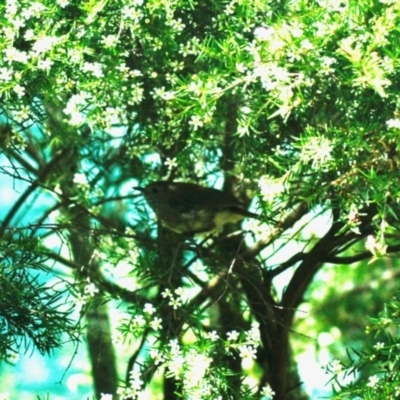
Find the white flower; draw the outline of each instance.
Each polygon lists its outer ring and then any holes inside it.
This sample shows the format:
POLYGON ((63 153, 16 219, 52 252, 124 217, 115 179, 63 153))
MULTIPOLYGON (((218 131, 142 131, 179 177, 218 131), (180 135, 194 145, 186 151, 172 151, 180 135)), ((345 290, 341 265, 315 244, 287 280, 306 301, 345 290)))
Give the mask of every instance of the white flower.
POLYGON ((261 391, 261 395, 265 396, 271 399, 272 399, 275 394, 275 392, 274 392, 269 384, 268 384, 264 386, 261 391))
POLYGON ((314 45, 307 39, 305 39, 301 42, 301 46, 302 50, 310 50, 314 49, 314 45))
POLYGON ((136 315, 133 319, 133 325, 136 327, 141 327, 145 325, 146 323, 146 321, 143 315, 136 315))
POLYGON ((85 120, 84 115, 80 112, 80 108, 85 105, 88 98, 88 94, 84 93, 78 93, 80 94, 75 94, 71 96, 67 103, 66 108, 63 109, 64 113, 70 116, 70 123, 75 126, 82 124, 85 120))
POLYGON ((366 385, 372 388, 376 387, 380 379, 375 375, 370 377, 369 376, 369 381, 366 385))
POLYGON ((252 346, 244 345, 240 345, 239 347, 238 345, 239 355, 242 358, 249 358, 256 359, 256 349, 252 346))
POLYGON ((29 107, 25 106, 22 106, 21 108, 15 111, 14 116, 17 121, 20 122, 26 121, 29 117, 30 115, 30 111, 29 107))
POLYGON ((232 15, 234 12, 234 2, 232 2, 226 5, 224 10, 224 14, 228 15, 232 15))
POLYGON ((316 168, 332 160, 332 152, 334 148, 331 140, 325 137, 321 136, 316 136, 308 138, 302 149, 300 157, 303 162, 306 163, 310 161, 312 162, 312 167, 316 168))
POLYGON ((44 60, 39 60, 37 65, 39 69, 47 71, 49 71, 51 67, 54 63, 51 59, 46 59, 44 60))
POLYGON ((247 67, 242 63, 237 63, 236 66, 237 71, 241 73, 245 73, 247 71, 247 67))
POLYGON ((3 67, 1 68, 0 69, 0 80, 5 81, 7 82, 12 80, 12 70, 11 70, 7 68, 3 67))
POLYGON ((365 247, 370 251, 373 253, 375 251, 375 247, 377 242, 376 243, 376 238, 372 235, 368 235, 368 236, 365 243, 365 247))
POLYGON ((16 93, 19 98, 23 97, 25 93, 25 88, 22 86, 18 84, 13 87, 13 91, 16 93))
POLYGON ((195 352, 187 356, 188 369, 185 373, 185 385, 191 387, 195 386, 202 380, 208 369, 212 361, 212 359, 208 357, 203 354, 199 354, 195 352))
POLYGON ((101 397, 100 400, 112 400, 112 394, 107 394, 101 393, 101 397))
POLYGON ((103 36, 102 41, 103 43, 106 48, 113 47, 117 43, 118 39, 119 38, 115 35, 108 35, 104 37, 103 36))
POLYGON ((336 11, 340 12, 343 11, 344 7, 342 3, 342 2, 334 0, 319 0, 317 1, 320 6, 324 8, 328 11, 336 11))
POLYGON ((143 97, 144 89, 140 87, 140 84, 132 84, 131 87, 131 98, 129 102, 129 104, 135 104, 139 103, 142 99, 143 97))
POLYGON ((178 288, 174 290, 174 292, 177 296, 178 297, 174 297, 174 295, 171 291, 170 289, 165 289, 161 294, 163 298, 169 298, 170 300, 168 304, 174 308, 175 309, 179 308, 182 304, 183 289, 182 287, 178 287, 178 288))
POLYGON ((385 255, 387 250, 387 246, 383 242, 379 242, 373 235, 369 235, 366 240, 365 246, 374 256, 381 255, 385 255))
POLYGON ((67 55, 68 53, 68 58, 71 63, 76 63, 80 62, 83 56, 82 51, 81 51, 77 49, 69 49, 67 55))
POLYGON ((156 308, 150 303, 146 303, 144 306, 144 310, 143 308, 144 313, 151 315, 155 313, 156 312, 156 308))
POLYGON ((264 239, 266 240, 270 237, 273 232, 273 231, 272 227, 258 220, 253 219, 248 222, 247 226, 247 230, 251 232, 258 237, 266 238, 264 239))
POLYGON ((170 171, 174 168, 178 166, 178 165, 177 161, 175 157, 171 159, 172 158, 167 157, 166 161, 164 163, 168 168, 169 172, 170 171))
POLYGON ((249 134, 249 128, 250 127, 246 126, 239 125, 237 129, 238 135, 241 137, 249 134))
POLYGON ((0 400, 10 400, 9 395, 9 393, 7 392, 3 392, 1 393, 0 394, 0 400))
POLYGON ((182 355, 178 355, 174 357, 173 357, 171 361, 169 361, 168 366, 168 370, 173 377, 175 377, 175 379, 179 379, 183 369, 185 359, 182 355))
POLYGON ((32 4, 28 7, 24 7, 21 14, 24 19, 27 20, 28 20, 34 17, 40 16, 40 15, 45 9, 44 5, 40 3, 35 2, 37 3, 30 3, 32 4))
POLYGON ((143 381, 142 381, 138 372, 134 371, 130 371, 129 374, 129 380, 130 388, 137 390, 140 390, 143 384, 143 381))
POLYGON ((191 81, 187 89, 187 90, 192 92, 196 95, 200 95, 202 91, 203 82, 201 81, 191 81))
POLYGON ((77 173, 74 175, 73 182, 76 184, 82 186, 88 186, 88 183, 86 175, 82 173, 77 173))
POLYGON ((58 38, 49 36, 39 38, 33 45, 32 48, 33 53, 36 55, 50 51, 55 45, 59 40, 58 38))
POLYGON ((177 339, 172 339, 171 341, 170 339, 169 345, 171 349, 170 351, 171 355, 176 355, 181 354, 181 351, 180 346, 177 339))
POLYGON ((2 29, 2 32, 4 39, 9 39, 7 40, 13 41, 17 35, 16 30, 11 27, 5 27, 5 25, 2 29))
POLYGON ((10 0, 6 1, 6 15, 7 13, 9 17, 13 16, 17 13, 18 7, 17 1, 13 0, 10 0))
POLYGON ((331 364, 332 370, 334 374, 338 374, 343 371, 343 367, 340 361, 338 360, 333 360, 331 364))
POLYGON ((182 298, 183 296, 184 291, 183 287, 179 287, 175 289, 174 292, 178 297, 182 298))
POLYGON ((155 365, 158 365, 165 362, 165 355, 161 353, 158 349, 151 349, 149 352, 150 357, 154 360, 155 365))
POLYGON ((382 342, 377 342, 374 346, 374 347, 376 350, 380 350, 384 348, 385 344, 382 342))
POLYGON ((218 334, 214 329, 213 331, 206 333, 206 337, 210 339, 212 341, 217 341, 219 339, 219 335, 218 334))
POLYGON ((239 332, 238 332, 235 330, 234 330, 230 332, 227 332, 227 340, 230 341, 235 341, 237 340, 239 336, 239 332))
POLYGON ((272 35, 274 31, 272 28, 258 27, 256 29, 255 27, 254 34, 255 38, 260 41, 266 41, 271 40, 272 35))
POLYGON ((321 59, 321 64, 322 66, 326 66, 328 67, 336 63, 338 61, 335 58, 326 56, 323 56, 321 59))
POLYGON ((182 300, 179 298, 174 298, 172 297, 169 302, 168 304, 173 307, 174 310, 178 309, 181 305, 182 307, 182 300))
POLYGON ((396 129, 400 129, 400 119, 391 119, 387 121, 386 122, 386 123, 389 129, 393 128, 396 129))
POLYGON ((152 329, 157 331, 157 330, 161 329, 162 325, 162 319, 158 317, 156 317, 150 322, 150 326, 152 329))
POLYGON ((143 15, 142 11, 137 8, 126 6, 124 6, 122 10, 122 15, 124 19, 128 19, 128 18, 136 22, 139 22, 140 19, 143 15))
POLYGON ((171 290, 168 288, 164 290, 161 294, 162 297, 165 298, 169 298, 173 296, 171 290))
POLYGON ((102 64, 101 64, 97 62, 92 63, 86 62, 83 65, 83 69, 82 67, 83 72, 88 72, 92 73, 93 76, 97 78, 101 78, 104 77, 104 74, 102 70, 102 64))
POLYGON ((249 331, 245 332, 246 340, 248 342, 253 345, 258 345, 260 342, 260 334, 259 330, 257 326, 253 326, 249 331))
POLYGON ((195 115, 193 116, 191 116, 191 118, 189 122, 189 125, 192 125, 194 131, 197 131, 198 128, 203 126, 204 124, 200 117, 195 115))
POLYGON ((91 297, 94 297, 99 291, 99 290, 95 285, 94 283, 89 283, 85 286, 84 293, 87 295, 91 297))
MULTIPOLYGON (((20 28, 25 27, 25 22, 24 18, 22 18, 18 16, 19 17, 15 17, 11 22, 13 26, 14 29, 18 31, 20 28)), ((22 13, 21 14, 22 16, 22 13)))

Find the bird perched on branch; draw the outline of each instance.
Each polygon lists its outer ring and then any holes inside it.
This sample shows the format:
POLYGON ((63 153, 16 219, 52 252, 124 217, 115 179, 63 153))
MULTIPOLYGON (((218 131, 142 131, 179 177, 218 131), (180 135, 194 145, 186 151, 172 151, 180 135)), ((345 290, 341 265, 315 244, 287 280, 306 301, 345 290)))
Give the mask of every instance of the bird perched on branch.
POLYGON ((134 189, 141 191, 149 205, 154 211, 158 219, 161 224, 174 232, 188 234, 193 234, 209 232, 221 228, 224 224, 237 222, 246 217, 260 219, 259 215, 246 210, 244 205, 231 194, 216 189, 205 187, 191 183, 160 181, 156 181, 151 183, 144 187, 135 187, 134 189))

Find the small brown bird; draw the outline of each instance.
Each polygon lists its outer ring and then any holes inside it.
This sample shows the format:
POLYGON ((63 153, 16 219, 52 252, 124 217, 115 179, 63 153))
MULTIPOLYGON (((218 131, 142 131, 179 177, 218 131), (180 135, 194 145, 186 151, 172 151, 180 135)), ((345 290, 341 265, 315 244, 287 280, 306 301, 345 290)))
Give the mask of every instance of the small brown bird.
POLYGON ((135 187, 134 189, 141 191, 149 205, 154 211, 158 219, 162 225, 177 233, 193 234, 200 233, 209 232, 220 228, 227 223, 232 223, 237 222, 247 217, 260 219, 260 216, 245 209, 243 204, 237 200, 234 196, 216 189, 201 186, 196 184, 189 183, 162 181, 157 181, 149 184, 145 187, 135 187))

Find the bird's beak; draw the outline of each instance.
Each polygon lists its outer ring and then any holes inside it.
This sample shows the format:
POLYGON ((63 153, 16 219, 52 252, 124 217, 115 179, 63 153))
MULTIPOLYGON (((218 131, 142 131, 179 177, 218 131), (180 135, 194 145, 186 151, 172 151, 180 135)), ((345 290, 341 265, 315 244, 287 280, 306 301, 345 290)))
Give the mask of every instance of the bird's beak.
POLYGON ((133 189, 139 191, 143 192, 144 190, 144 188, 142 187, 133 187, 133 189))

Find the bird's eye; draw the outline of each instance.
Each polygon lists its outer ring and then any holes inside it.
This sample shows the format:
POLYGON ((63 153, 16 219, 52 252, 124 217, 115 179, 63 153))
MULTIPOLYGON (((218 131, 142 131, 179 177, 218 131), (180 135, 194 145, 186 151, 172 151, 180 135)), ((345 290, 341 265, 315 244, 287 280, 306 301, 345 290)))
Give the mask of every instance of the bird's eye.
POLYGON ((158 193, 158 189, 156 188, 152 188, 152 192, 153 194, 157 194, 158 193))

